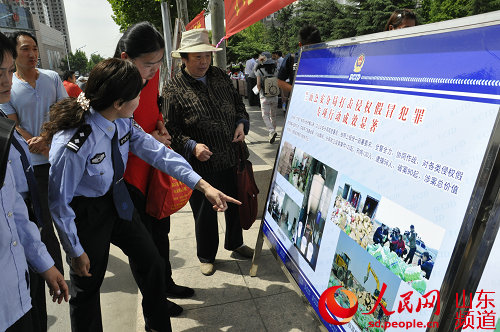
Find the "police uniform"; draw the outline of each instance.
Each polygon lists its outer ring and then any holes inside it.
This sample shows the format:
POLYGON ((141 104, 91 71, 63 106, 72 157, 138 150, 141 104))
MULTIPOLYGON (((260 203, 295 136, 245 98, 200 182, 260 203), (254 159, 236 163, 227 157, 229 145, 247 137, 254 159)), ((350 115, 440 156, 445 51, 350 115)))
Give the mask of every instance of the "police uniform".
POLYGON ((0 331, 32 331, 31 314, 30 310, 32 305, 29 290, 28 265, 37 272, 44 272, 55 264, 40 239, 40 234, 35 224, 29 222, 27 210, 22 198, 15 188, 14 176, 10 164, 7 164, 5 179, 0 191, 0 266, 3 266, 0 270, 0 293, 2 297, 0 303, 0 331))
MULTIPOLYGON (((27 141, 15 130, 12 138, 13 142, 9 152, 9 158, 8 162, 11 166, 15 182, 16 190, 24 200, 29 213, 29 219, 33 221, 41 228, 42 219, 40 206, 38 206, 38 214, 34 212, 32 204, 32 195, 39 195, 35 187, 32 193, 29 187, 27 177, 28 172, 33 172, 27 141), (31 169, 26 169, 22 162, 22 158, 26 158, 26 160, 29 164, 31 169)), ((30 290, 30 295, 32 299, 32 305, 31 316, 33 324, 33 331, 43 332, 47 331, 47 319, 45 289, 45 283, 42 277, 30 268, 29 272, 30 290)))
POLYGON ((118 135, 119 151, 124 166, 126 165, 129 151, 153 166, 171 175, 193 188, 201 178, 180 155, 169 149, 145 132, 131 119, 117 119, 112 123, 90 107, 84 124, 80 127, 57 132, 53 138, 50 153, 49 199, 51 212, 57 227, 62 244, 69 257, 79 257, 84 252, 89 256, 91 277, 80 277, 71 271, 70 308, 73 331, 102 331, 102 327, 99 298, 99 289, 105 274, 109 252, 110 242, 120 247, 126 255, 140 265, 134 276, 143 296, 142 304, 145 317, 150 327, 160 331, 170 331, 170 321, 168 316, 165 293, 164 264, 144 225, 138 220, 127 221, 119 218, 113 200, 113 174, 112 141, 116 130, 118 135))

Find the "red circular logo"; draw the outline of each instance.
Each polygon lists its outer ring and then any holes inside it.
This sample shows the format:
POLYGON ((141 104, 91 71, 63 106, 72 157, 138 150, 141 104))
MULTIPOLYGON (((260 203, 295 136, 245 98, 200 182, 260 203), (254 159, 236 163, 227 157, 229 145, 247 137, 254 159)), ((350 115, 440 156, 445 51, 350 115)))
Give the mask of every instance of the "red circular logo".
POLYGON ((318 308, 321 316, 325 321, 333 325, 343 325, 349 322, 353 317, 357 311, 358 307, 358 299, 354 293, 346 289, 342 289, 341 292, 347 296, 349 300, 349 308, 344 308, 338 304, 335 298, 335 294, 338 289, 342 288, 342 286, 335 286, 329 288, 324 291, 319 300, 318 308), (335 319, 332 314, 337 317, 343 319, 339 321, 335 319))

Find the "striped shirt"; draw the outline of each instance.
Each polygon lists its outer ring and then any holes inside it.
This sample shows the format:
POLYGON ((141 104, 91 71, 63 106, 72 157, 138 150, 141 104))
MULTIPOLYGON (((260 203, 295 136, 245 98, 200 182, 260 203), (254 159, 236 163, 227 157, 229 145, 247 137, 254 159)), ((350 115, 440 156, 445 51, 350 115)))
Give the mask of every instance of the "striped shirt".
MULTIPOLYGON (((208 161, 202 162, 185 154, 194 170, 200 173, 210 173, 227 169, 236 165, 236 154, 232 142, 236 126, 240 123, 244 123, 246 135, 248 131, 249 117, 241 97, 233 86, 229 77, 219 68, 210 65, 206 75, 206 84, 193 78, 186 73, 183 66, 182 70, 168 83, 163 92, 167 113, 166 127, 172 137, 172 148, 179 153, 183 153, 190 142, 194 141, 198 143, 207 145, 213 154, 208 161)), ((192 155, 192 150, 187 152, 192 155)))

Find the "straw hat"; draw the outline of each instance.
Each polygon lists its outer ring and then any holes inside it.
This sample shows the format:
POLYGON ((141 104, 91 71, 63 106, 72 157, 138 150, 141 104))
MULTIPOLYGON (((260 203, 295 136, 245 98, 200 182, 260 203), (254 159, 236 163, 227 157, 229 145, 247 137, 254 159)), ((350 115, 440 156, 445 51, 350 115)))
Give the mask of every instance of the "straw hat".
POLYGON ((176 58, 180 58, 180 53, 193 53, 202 52, 219 51, 223 48, 217 48, 209 42, 208 30, 204 29, 192 29, 182 33, 181 43, 179 48, 171 53, 172 57, 176 58))

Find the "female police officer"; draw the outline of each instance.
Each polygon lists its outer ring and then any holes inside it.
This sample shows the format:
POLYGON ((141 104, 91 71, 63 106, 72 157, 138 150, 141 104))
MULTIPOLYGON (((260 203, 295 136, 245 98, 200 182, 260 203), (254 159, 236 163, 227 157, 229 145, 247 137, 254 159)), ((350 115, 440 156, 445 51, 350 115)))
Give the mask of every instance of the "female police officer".
POLYGON ((121 248, 125 254, 138 263, 141 277, 136 280, 143 296, 142 304, 147 326, 156 331, 171 331, 165 294, 164 265, 142 222, 132 219, 133 206, 122 178, 129 151, 133 153, 160 170, 179 179, 190 187, 202 191, 218 211, 224 211, 227 207, 226 202, 240 203, 211 186, 198 175, 181 156, 167 148, 141 129, 131 118, 139 100, 139 94, 143 85, 140 73, 130 61, 118 59, 107 59, 96 65, 90 74, 85 92, 76 99, 71 98, 58 102, 50 110, 50 121, 44 125, 44 134, 52 143, 49 157, 51 165, 49 185, 50 208, 64 248, 70 258, 71 296, 70 303, 72 327, 73 331, 102 331, 99 297, 99 289, 104 277, 111 242, 121 248))

